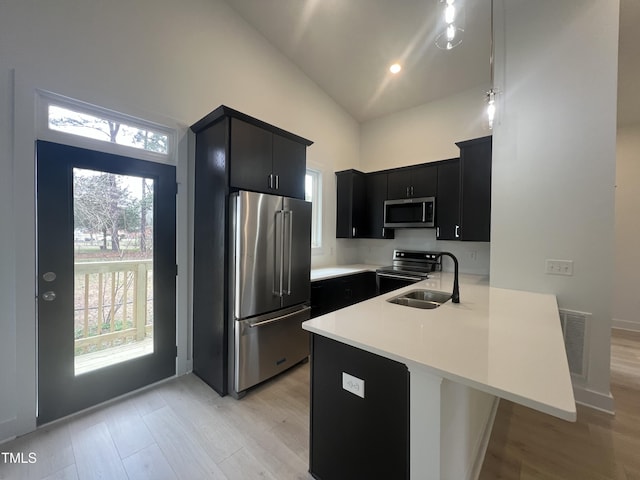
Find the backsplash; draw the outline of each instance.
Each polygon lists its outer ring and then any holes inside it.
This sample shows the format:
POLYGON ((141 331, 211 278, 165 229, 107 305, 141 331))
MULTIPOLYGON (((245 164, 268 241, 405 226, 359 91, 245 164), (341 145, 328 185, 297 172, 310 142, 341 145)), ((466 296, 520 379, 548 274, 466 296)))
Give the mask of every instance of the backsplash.
MULTIPOLYGON (((396 229, 394 240, 363 239, 336 239, 336 263, 340 265, 361 263, 379 265, 385 265, 390 264, 394 248, 437 251, 448 251, 452 253, 458 258, 460 271, 462 273, 489 275, 490 263, 490 242, 437 241, 435 235, 435 229, 396 229)), ((453 271, 453 263, 449 258, 443 257, 443 271, 453 271)))

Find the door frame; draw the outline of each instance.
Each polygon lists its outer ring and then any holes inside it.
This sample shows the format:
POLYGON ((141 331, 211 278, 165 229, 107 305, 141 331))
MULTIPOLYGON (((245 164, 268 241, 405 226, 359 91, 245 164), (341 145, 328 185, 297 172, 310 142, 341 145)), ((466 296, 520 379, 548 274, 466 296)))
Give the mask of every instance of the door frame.
MULTIPOLYGON (((13 167, 12 215, 8 221, 13 230, 14 280, 9 296, 14 299, 14 308, 7 312, 9 326, 15 328, 15 342, 10 345, 14 348, 15 364, 7 366, 10 380, 15 380, 16 390, 11 392, 6 405, 8 419, 0 422, 0 440, 9 439, 36 430, 37 384, 36 368, 37 350, 36 325, 36 252, 35 213, 35 141, 39 139, 72 145, 78 145, 67 135, 42 129, 42 123, 35 120, 34 116, 41 92, 55 91, 72 99, 74 94, 64 82, 53 85, 23 69, 11 69, 8 81, 8 97, 13 100, 12 128, 6 139, 12 146, 5 151, 13 167)), ((195 139, 186 126, 171 118, 159 115, 150 109, 135 109, 128 112, 140 118, 146 118, 169 127, 176 132, 176 149, 173 156, 166 162, 176 166, 178 187, 177 204, 177 319, 176 342, 178 346, 177 375, 184 374, 192 370, 190 314, 189 300, 191 296, 188 273, 191 269, 192 259, 189 248, 192 243, 192 209, 189 199, 189 193, 192 189, 195 148, 195 139)), ((104 94, 95 90, 95 103, 104 103, 104 94)), ((116 101, 111 106, 115 111, 123 106, 116 101)), ((132 157, 139 158, 139 152, 131 152, 132 157)))
POLYGON ((130 158, 47 141, 38 141, 36 145, 37 195, 37 232, 37 259, 39 295, 38 308, 38 425, 44 424, 174 376, 176 372, 176 296, 175 283, 176 255, 175 202, 176 186, 174 166, 130 158), (75 288, 74 217, 74 185, 73 172, 76 168, 153 180, 153 295, 153 349, 150 353, 113 364, 79 375, 73 372, 75 360, 73 334, 73 316, 75 288), (58 297, 51 302, 43 300, 44 290, 57 290, 58 297), (56 272, 58 277, 51 281, 41 278, 46 271, 56 272))

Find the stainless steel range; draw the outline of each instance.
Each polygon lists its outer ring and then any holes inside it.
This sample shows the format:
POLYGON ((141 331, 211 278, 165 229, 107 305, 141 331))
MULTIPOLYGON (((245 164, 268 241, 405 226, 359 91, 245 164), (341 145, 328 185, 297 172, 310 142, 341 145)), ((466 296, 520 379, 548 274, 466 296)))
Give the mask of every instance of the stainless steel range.
POLYGON ((381 294, 397 289, 428 278, 428 274, 435 271, 441 271, 442 267, 440 252, 430 251, 404 250, 395 249, 393 255, 392 265, 386 267, 382 267, 376 270, 376 278, 378 293, 381 294))

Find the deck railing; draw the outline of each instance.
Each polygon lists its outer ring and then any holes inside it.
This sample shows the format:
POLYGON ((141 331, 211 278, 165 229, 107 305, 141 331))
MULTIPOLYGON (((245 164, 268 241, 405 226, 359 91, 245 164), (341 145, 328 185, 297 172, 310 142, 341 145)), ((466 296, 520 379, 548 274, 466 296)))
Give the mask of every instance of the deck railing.
POLYGON ((142 340, 148 335, 152 335, 153 321, 153 298, 151 277, 153 262, 149 260, 93 262, 75 263, 75 295, 74 302, 75 346, 76 355, 142 340))

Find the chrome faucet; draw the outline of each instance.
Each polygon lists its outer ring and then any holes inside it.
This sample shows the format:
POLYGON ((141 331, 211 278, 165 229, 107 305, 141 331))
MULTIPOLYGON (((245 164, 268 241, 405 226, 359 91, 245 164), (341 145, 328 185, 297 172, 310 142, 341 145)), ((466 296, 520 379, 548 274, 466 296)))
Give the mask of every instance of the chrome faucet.
POLYGON ((452 296, 452 303, 460 303, 459 288, 459 279, 458 281, 459 274, 458 261, 456 257, 452 253, 448 252, 441 252, 437 255, 436 260, 443 255, 449 256, 453 260, 454 264, 454 280, 452 296))

